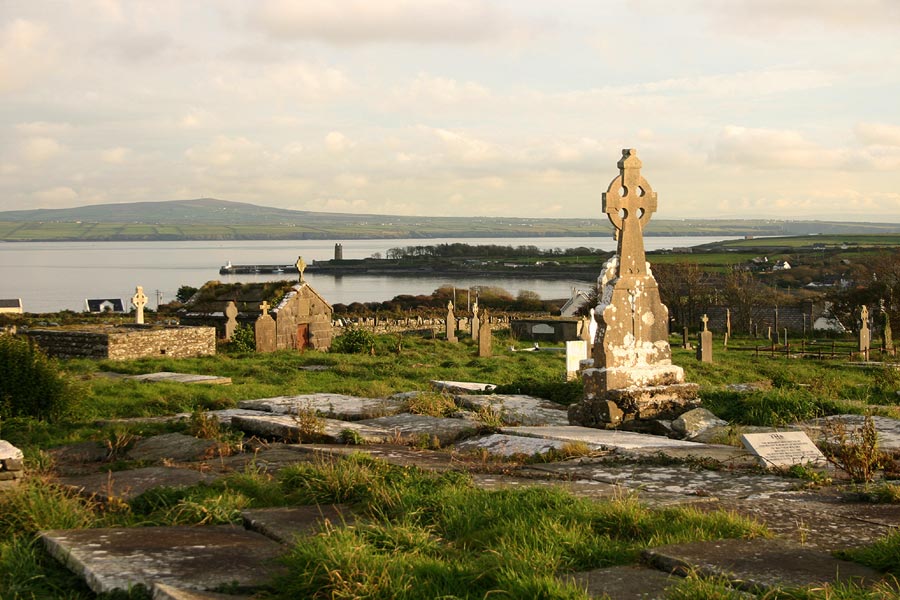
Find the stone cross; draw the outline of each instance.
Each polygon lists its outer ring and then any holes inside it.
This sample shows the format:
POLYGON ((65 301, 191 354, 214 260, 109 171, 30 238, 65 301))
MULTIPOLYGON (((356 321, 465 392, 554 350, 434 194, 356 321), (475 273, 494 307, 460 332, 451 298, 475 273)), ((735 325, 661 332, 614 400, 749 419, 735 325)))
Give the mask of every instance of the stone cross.
POLYGON ((705 363, 713 363, 712 340, 712 333, 708 328, 708 317, 706 313, 700 318, 703 324, 703 328, 699 335, 699 342, 697 350, 697 359, 705 363))
POLYGON ((858 349, 859 347, 859 352, 866 354, 866 360, 868 360, 868 353, 870 349, 870 331, 868 325, 868 308, 863 304, 860 309, 860 319, 859 342, 858 349))
POLYGON ((885 307, 884 301, 882 300, 880 308, 881 309, 882 331, 882 351, 887 353, 892 356, 895 354, 893 345, 891 324, 890 320, 890 316, 885 307))
POLYGON ((269 310, 270 306, 267 301, 264 300, 259 306, 259 308, 262 312, 262 315, 267 315, 269 310))
POLYGON ((132 297, 131 301, 136 310, 136 318, 135 322, 138 324, 144 324, 144 307, 148 301, 148 297, 144 294, 142 286, 137 286, 135 295, 132 297))
POLYGON ((446 330, 446 337, 447 341, 454 343, 458 341, 456 334, 456 320, 454 312, 454 306, 452 301, 448 301, 447 310, 447 314, 445 326, 446 330))
POLYGON ((473 340, 477 341, 479 334, 479 327, 480 323, 479 316, 479 309, 477 297, 472 308, 472 318, 470 324, 470 333, 473 340))
POLYGON ((228 302, 224 310, 224 313, 227 318, 225 325, 225 340, 230 341, 237 326, 236 318, 239 313, 234 300, 228 302))
POLYGON ((617 240, 617 254, 619 258, 618 275, 646 275, 646 259, 642 231, 657 208, 657 196, 640 172, 642 165, 635 149, 624 149, 622 158, 616 163, 621 173, 610 184, 607 192, 602 194, 603 210, 615 228, 617 240))
POLYGON ((295 266, 297 268, 299 275, 299 282, 302 283, 304 282, 304 272, 307 267, 307 265, 301 256, 299 256, 295 266))
POLYGON ((701 320, 703 324, 703 331, 708 331, 708 323, 709 319, 706 313, 701 318, 701 320))
POLYGON ((726 335, 730 338, 732 334, 731 321, 731 312, 730 308, 726 308, 726 335))

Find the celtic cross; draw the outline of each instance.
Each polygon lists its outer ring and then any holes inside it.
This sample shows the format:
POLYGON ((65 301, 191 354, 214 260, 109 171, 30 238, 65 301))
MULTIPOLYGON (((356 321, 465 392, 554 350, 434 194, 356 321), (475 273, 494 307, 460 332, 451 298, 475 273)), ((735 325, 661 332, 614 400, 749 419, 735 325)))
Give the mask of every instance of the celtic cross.
POLYGON ((262 312, 262 316, 266 316, 268 314, 268 310, 270 306, 267 301, 264 300, 259 306, 259 308, 262 312))
POLYGON ((303 275, 307 265, 301 256, 299 256, 295 266, 297 268, 299 275, 299 282, 303 284, 304 278, 303 280, 303 275))
POLYGON ((657 196, 640 172, 642 164, 635 149, 622 149, 623 157, 617 164, 621 174, 610 183, 607 192, 603 193, 603 209, 616 230, 618 243, 617 252, 619 259, 618 275, 646 275, 646 261, 642 230, 657 209, 657 196))
POLYGON ((703 323, 703 331, 708 331, 708 323, 709 319, 707 315, 708 314, 704 314, 701 319, 703 323))

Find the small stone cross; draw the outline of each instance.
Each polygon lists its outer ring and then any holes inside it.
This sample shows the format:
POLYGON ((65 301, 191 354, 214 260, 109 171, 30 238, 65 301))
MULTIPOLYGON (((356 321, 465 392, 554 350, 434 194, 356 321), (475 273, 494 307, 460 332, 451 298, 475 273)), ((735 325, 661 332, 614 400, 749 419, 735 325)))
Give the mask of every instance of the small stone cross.
POLYGON ((307 265, 301 256, 299 256, 297 261, 295 265, 298 271, 299 275, 299 282, 303 284, 304 280, 303 275, 307 265))
POLYGON ((657 209, 657 194, 653 192, 647 180, 640 175, 642 164, 635 149, 622 149, 622 158, 617 164, 621 174, 611 182, 607 191, 603 195, 603 209, 615 229, 619 262, 618 275, 646 275, 646 260, 642 230, 657 209))
POLYGON ((866 305, 862 305, 860 312, 860 319, 863 327, 867 327, 868 321, 868 310, 866 305))
POLYGON ((704 314, 701 319, 703 323, 703 331, 708 331, 708 327, 707 326, 709 318, 708 318, 707 314, 704 314))
POLYGON ((270 306, 267 301, 264 300, 259 306, 259 308, 262 312, 262 316, 266 316, 270 307, 270 306))
POLYGON ((136 309, 136 324, 144 324, 144 307, 147 303, 148 299, 144 293, 142 286, 137 286, 135 295, 133 296, 131 300, 136 309))

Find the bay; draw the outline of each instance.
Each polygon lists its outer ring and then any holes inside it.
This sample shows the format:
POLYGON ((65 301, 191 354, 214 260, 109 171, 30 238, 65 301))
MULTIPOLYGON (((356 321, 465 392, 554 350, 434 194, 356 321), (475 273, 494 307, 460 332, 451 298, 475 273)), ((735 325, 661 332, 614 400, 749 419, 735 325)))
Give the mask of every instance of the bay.
MULTIPOLYGON (((300 255, 307 263, 333 258, 335 241, 319 240, 229 241, 80 242, 38 242, 0 243, 0 298, 22 298, 25 311, 33 313, 53 312, 65 309, 83 311, 86 298, 122 298, 127 304, 137 285, 142 285, 153 309, 158 303, 172 301, 181 285, 198 287, 208 281, 247 282, 296 278, 293 270, 282 274, 219 275, 218 269, 229 261, 235 264, 293 264, 300 255)), ((545 299, 569 297, 572 287, 587 288, 591 283, 586 281, 485 277, 334 276, 308 273, 307 279, 331 304, 388 300, 399 294, 428 294, 442 285, 453 285, 459 289, 487 285, 505 288, 515 295, 520 290, 532 290, 545 299)), ((376 239, 342 241, 344 259, 365 258, 398 247, 435 245, 445 243, 465 243, 473 245, 535 246, 542 249, 588 247, 610 251, 615 249, 615 242, 608 236, 603 237, 376 239)), ((679 236, 647 236, 644 243, 648 250, 699 245, 735 237, 679 236)))

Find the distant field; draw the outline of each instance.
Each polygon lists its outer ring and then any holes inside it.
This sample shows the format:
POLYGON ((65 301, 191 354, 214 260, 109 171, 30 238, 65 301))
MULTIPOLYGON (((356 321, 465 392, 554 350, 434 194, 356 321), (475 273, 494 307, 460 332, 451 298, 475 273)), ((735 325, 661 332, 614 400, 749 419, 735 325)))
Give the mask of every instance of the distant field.
POLYGON ((828 248, 839 248, 843 246, 854 247, 881 247, 900 246, 900 234, 840 234, 838 235, 815 235, 780 237, 745 239, 716 243, 717 246, 740 249, 761 248, 808 248, 812 249, 819 245, 828 248))

